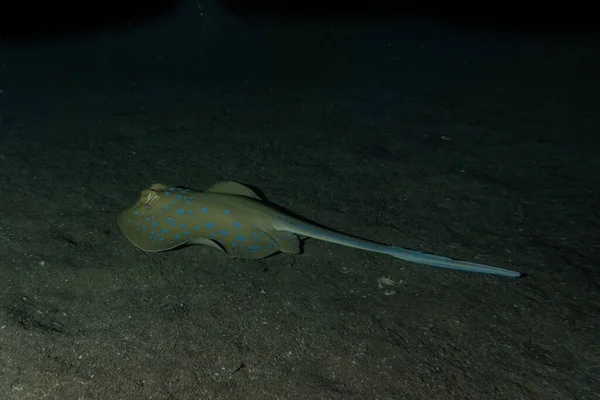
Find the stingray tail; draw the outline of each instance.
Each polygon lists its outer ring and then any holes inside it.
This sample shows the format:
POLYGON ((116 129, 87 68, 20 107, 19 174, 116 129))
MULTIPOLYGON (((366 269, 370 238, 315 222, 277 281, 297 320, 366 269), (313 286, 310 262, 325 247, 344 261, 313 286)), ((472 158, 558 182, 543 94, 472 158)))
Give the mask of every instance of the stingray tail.
POLYGON ((412 262, 436 267, 452 269, 473 272, 499 275, 511 277, 520 277, 522 273, 515 271, 506 269, 482 264, 474 263, 426 253, 406 249, 399 247, 390 246, 385 253, 397 258, 412 262))
POLYGON ((301 236, 311 237, 316 239, 351 247, 390 255, 396 258, 415 263, 442 268, 473 272, 499 275, 511 277, 520 277, 521 273, 516 271, 480 264, 463 261, 407 249, 401 247, 385 245, 343 234, 305 222, 286 217, 279 217, 274 227, 278 230, 291 232, 301 236))

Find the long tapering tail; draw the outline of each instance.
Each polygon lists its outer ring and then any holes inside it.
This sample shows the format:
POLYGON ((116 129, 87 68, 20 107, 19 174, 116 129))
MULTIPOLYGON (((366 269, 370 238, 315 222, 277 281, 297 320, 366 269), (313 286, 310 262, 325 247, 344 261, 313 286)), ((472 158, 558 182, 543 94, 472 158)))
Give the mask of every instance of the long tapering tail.
POLYGON ((343 234, 286 216, 279 216, 274 226, 277 231, 288 231, 303 236, 311 237, 316 239, 351 247, 389 255, 403 260, 425 265, 443 268, 473 272, 491 274, 512 277, 519 277, 523 274, 519 272, 502 268, 469 262, 407 249, 401 247, 385 245, 343 234))

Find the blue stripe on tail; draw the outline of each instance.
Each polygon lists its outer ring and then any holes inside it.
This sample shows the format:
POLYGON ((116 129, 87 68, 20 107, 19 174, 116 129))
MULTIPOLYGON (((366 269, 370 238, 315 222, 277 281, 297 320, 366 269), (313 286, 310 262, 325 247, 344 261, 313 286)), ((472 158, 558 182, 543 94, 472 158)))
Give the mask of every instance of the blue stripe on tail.
POLYGON ((487 265, 474 263, 407 249, 396 246, 389 246, 339 233, 310 224, 279 216, 276 218, 298 229, 298 231, 291 229, 294 233, 303 235, 352 247, 385 254, 407 261, 430 266, 458 270, 473 272, 499 275, 511 277, 520 277, 522 274, 516 271, 491 266, 487 265))
POLYGON ((492 274, 513 277, 520 277, 521 273, 519 272, 487 265, 468 262, 416 251, 405 249, 400 247, 390 246, 386 253, 397 258, 412 262, 436 267, 460 270, 472 272, 492 274))

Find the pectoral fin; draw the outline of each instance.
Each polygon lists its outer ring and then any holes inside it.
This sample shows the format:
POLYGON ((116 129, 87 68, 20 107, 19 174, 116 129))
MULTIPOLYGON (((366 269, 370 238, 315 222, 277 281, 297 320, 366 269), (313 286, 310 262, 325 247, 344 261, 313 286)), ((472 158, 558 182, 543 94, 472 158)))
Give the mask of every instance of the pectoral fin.
POLYGON ((261 197, 248 187, 239 183, 230 181, 223 181, 215 184, 206 190, 206 192, 211 193, 216 193, 234 195, 249 197, 258 200, 262 201, 261 197))

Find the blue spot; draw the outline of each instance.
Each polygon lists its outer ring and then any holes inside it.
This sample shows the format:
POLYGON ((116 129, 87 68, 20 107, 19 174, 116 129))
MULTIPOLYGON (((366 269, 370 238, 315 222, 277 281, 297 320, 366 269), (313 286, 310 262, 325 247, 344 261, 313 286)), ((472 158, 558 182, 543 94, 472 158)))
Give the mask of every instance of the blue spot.
POLYGON ((153 235, 155 234, 155 231, 150 231, 150 234, 153 235))
POLYGON ((145 220, 150 220, 150 217, 146 217, 145 220))
POLYGON ((178 234, 176 234, 174 235, 175 239, 179 239, 180 237, 180 235, 178 234))
POLYGON ((262 231, 258 234, 263 235, 266 233, 263 231, 262 231))
POLYGON ((184 214, 185 212, 186 211, 182 208, 180 208, 176 210, 176 213, 179 214, 184 214))
POLYGON ((205 225, 207 228, 212 228, 214 227, 214 223, 212 222, 206 222, 205 225))
POLYGON ((219 233, 223 235, 227 235, 228 233, 228 231, 224 229, 220 230, 219 233))
POLYGON ((236 227, 241 227, 242 225, 242 223, 238 221, 234 221, 233 226, 236 227))
POLYGON ((135 223, 136 227, 138 225, 140 225, 140 223, 141 222, 137 221, 135 223))
POLYGON ((167 205, 163 207, 163 209, 167 209, 171 207, 168 205, 167 205))
POLYGON ((208 212, 208 208, 204 207, 201 209, 201 212, 205 213, 208 212))
POLYGON ((231 213, 230 212, 228 209, 224 209, 224 213, 227 214, 231 213))
POLYGON ((248 249, 253 249, 253 246, 250 245, 246 247, 248 247, 248 249))
POLYGON ((192 214, 193 212, 191 209, 187 211, 188 214, 192 214))
POLYGON ((167 221, 171 221, 174 219, 171 217, 166 218, 167 221))
POLYGON ((186 201, 185 202, 186 205, 190 205, 192 203, 189 201, 190 200, 186 201))
POLYGON ((189 232, 188 231, 184 231, 183 234, 185 235, 189 235, 189 232))
POLYGON ((185 227, 185 223, 181 222, 183 223, 180 223, 180 227, 185 227))
POLYGON ((162 227, 161 232, 166 233, 168 232, 168 229, 167 228, 163 228, 162 227))
POLYGON ((165 193, 167 196, 171 194, 169 193, 171 192, 167 191, 165 193))
POLYGON ((170 226, 174 226, 177 224, 175 222, 171 222, 170 225, 170 226))
POLYGON ((178 193, 175 197, 177 198, 175 199, 180 199, 182 196, 179 194, 178 193))
POLYGON ((148 226, 144 225, 143 224, 142 229, 146 229, 147 227, 148 226))
POLYGON ((192 227, 194 227, 194 229, 200 229, 200 225, 196 224, 192 227))
POLYGON ((210 235, 212 237, 216 237, 216 234, 213 232, 211 232, 210 235))
POLYGON ((235 242, 230 243, 233 245, 231 246, 237 246, 237 243, 235 242))
POLYGON ((139 215, 139 211, 135 211, 134 215, 135 213, 135 215, 139 215))
POLYGON ((252 237, 256 236, 256 232, 252 232, 251 235, 252 237))
POLYGON ((234 237, 238 240, 243 241, 245 239, 243 235, 237 235, 234 237))

